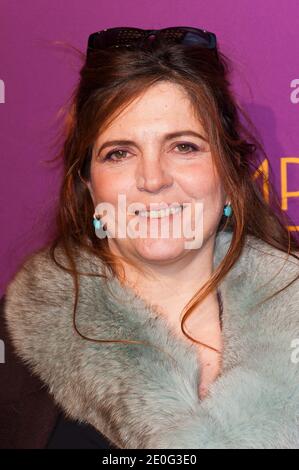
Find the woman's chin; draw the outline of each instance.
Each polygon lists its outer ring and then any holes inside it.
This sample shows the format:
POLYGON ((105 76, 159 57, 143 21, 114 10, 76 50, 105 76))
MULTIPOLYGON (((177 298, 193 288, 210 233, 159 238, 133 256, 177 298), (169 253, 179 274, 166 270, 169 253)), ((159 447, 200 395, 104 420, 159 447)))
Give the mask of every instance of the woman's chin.
POLYGON ((138 254, 138 256, 146 260, 159 261, 165 261, 169 260, 174 259, 182 255, 185 250, 184 244, 185 240, 183 239, 164 239, 160 238, 154 239, 147 238, 145 239, 141 239, 135 240, 134 245, 134 249, 138 254))

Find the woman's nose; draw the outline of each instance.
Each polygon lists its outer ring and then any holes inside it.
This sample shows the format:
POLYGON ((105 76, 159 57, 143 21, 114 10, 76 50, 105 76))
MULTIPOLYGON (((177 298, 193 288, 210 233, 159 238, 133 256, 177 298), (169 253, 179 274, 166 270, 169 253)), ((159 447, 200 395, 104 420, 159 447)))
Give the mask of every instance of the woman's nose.
POLYGON ((152 159, 150 160, 141 162, 137 170, 136 179, 136 186, 140 191, 157 192, 161 191, 165 187, 171 186, 173 179, 170 173, 163 166, 161 161, 157 159, 152 159))

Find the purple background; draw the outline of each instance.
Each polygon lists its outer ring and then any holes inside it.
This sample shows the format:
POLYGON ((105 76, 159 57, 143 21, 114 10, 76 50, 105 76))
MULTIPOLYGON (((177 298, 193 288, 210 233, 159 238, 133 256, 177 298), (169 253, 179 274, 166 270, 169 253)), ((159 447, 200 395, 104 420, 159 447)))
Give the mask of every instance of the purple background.
POLYGON ((281 196, 281 159, 287 157, 298 158, 288 166, 287 179, 288 190, 296 192, 288 201, 288 213, 299 227, 299 133, 299 0, 204 0, 165 0, 153 2, 153 0, 111 0, 107 2, 96 0, 0 0, 0 78, 5 84, 5 102, 0 104, 1 160, 1 230, 0 259, 1 265, 0 294, 4 291, 7 283, 26 255, 45 242, 51 227, 51 208, 57 199, 60 177, 60 169, 51 167, 44 162, 55 155, 54 139, 59 126, 56 116, 60 107, 66 103, 77 81, 80 62, 74 56, 63 49, 53 45, 51 41, 65 41, 84 51, 89 33, 105 28, 119 26, 129 26, 155 28, 178 25, 186 25, 205 28, 216 33, 221 50, 234 61, 233 83, 237 98, 253 120, 259 130, 275 175, 275 184, 281 196))

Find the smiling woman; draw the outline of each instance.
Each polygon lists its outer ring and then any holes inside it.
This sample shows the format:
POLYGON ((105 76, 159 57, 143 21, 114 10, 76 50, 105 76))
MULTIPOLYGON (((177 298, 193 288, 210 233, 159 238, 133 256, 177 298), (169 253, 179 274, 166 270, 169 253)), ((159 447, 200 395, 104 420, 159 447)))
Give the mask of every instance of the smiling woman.
POLYGON ((41 251, 32 255, 8 287, 5 314, 8 330, 17 353, 46 385, 53 399, 69 417, 92 426, 119 448, 253 448, 299 447, 299 429, 296 414, 299 404, 299 370, 290 360, 290 344, 299 328, 298 309, 299 243, 285 226, 292 225, 274 200, 272 207, 263 199, 259 179, 253 179, 265 155, 262 146, 241 120, 241 115, 249 120, 234 99, 229 82, 230 61, 216 47, 215 34, 192 28, 167 28, 149 45, 141 29, 116 28, 91 35, 89 52, 80 72, 80 81, 66 118, 64 147, 58 157, 63 159, 64 169, 57 218, 56 238, 41 251), (152 235, 155 223, 163 232, 171 223, 183 228, 178 235, 173 231, 165 237, 152 235), (124 221, 136 236, 117 237, 111 228, 120 226, 124 221), (197 244, 187 244, 186 224, 192 225, 197 244), (119 196, 126 198, 131 210, 119 208, 119 196), (104 228, 106 237, 99 237, 99 227, 104 228))

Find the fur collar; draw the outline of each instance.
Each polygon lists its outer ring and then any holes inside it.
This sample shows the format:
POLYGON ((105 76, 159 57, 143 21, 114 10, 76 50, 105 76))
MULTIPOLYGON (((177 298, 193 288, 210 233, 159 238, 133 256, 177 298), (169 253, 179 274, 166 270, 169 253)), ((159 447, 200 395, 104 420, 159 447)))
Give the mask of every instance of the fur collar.
MULTIPOLYGON (((225 277, 219 287, 223 304, 223 372, 210 387, 210 395, 202 401, 197 397, 200 372, 195 345, 176 337, 156 310, 154 305, 148 305, 130 289, 121 285, 117 279, 110 279, 108 286, 102 278, 82 276, 80 280, 79 300, 77 308, 77 324, 80 331, 89 337, 100 339, 124 339, 145 341, 162 349, 172 355, 173 359, 160 350, 144 344, 96 343, 84 340, 74 332, 72 322, 74 294, 72 277, 54 265, 49 258, 48 250, 44 249, 29 258, 11 281, 6 291, 5 316, 7 327, 17 353, 36 375, 43 380, 54 399, 69 417, 92 425, 120 448, 162 448, 185 449, 220 448, 299 448, 299 364, 295 361, 294 341, 299 339, 299 300, 298 281, 262 305, 257 305, 261 300, 288 284, 299 273, 299 263, 292 257, 286 262, 286 254, 251 236, 247 236, 246 243, 238 261, 225 277)), ((232 235, 221 231, 216 237, 214 266, 218 265, 228 250, 232 235)), ((82 254, 79 259, 78 270, 98 270, 99 266, 88 256, 82 254)))

